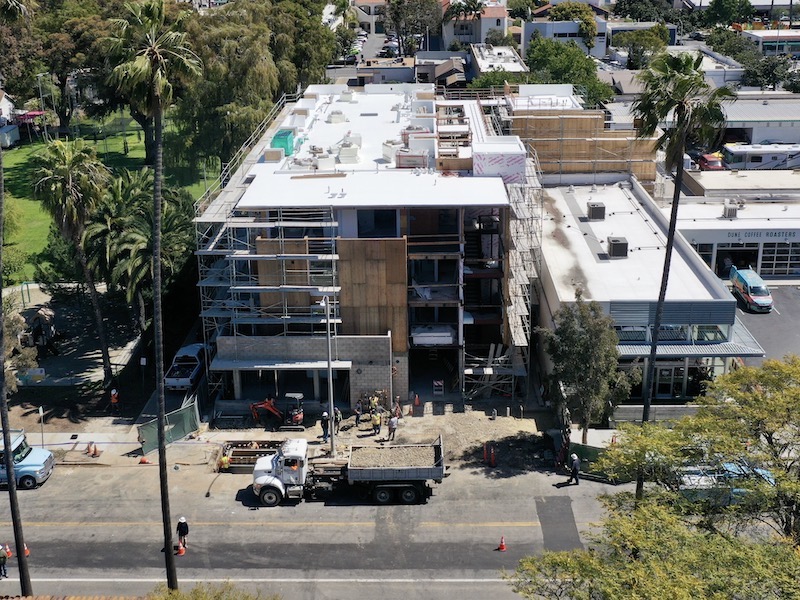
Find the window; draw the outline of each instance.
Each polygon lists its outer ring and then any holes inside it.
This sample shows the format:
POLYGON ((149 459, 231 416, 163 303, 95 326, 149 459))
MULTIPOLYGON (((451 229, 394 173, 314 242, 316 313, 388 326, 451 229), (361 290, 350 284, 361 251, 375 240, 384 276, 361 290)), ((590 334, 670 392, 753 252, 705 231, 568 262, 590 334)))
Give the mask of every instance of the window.
POLYGON ((501 19, 496 19, 496 26, 500 27, 501 25, 501 19))
POLYGON ((763 162, 763 156, 757 155, 752 155, 754 156, 750 156, 750 162, 753 163, 759 163, 763 162))

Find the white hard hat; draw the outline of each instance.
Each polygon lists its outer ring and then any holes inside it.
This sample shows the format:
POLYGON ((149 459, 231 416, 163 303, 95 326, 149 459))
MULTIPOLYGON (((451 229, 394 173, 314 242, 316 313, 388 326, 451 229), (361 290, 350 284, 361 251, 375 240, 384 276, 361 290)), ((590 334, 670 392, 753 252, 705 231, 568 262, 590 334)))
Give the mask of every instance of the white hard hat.
POLYGON ((323 418, 325 418, 329 416, 327 412, 323 412, 322 415, 323 418))
POLYGON ((575 453, 571 454, 571 459, 574 460, 578 458, 578 457, 575 453))
POLYGON ((181 523, 185 523, 186 522, 186 518, 182 516, 182 517, 179 518, 179 522, 181 523))

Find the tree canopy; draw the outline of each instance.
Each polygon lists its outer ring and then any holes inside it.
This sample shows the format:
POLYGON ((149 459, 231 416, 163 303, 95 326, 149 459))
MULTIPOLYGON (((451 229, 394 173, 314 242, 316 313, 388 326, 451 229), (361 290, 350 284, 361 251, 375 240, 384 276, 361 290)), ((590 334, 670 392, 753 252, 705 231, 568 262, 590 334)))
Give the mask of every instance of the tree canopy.
POLYGON ((775 600, 800 597, 800 555, 789 545, 779 540, 754 540, 704 531, 662 505, 646 504, 633 511, 612 506, 601 533, 594 536, 591 549, 560 552, 547 551, 540 555, 523 558, 510 580, 514 590, 526 598, 561 598, 573 600, 644 600, 746 599, 775 600))
POLYGON ((568 83, 574 85, 583 95, 587 106, 592 107, 613 97, 613 90, 609 85, 599 80, 594 61, 583 52, 573 40, 565 44, 555 40, 538 37, 533 37, 528 45, 525 59, 531 73, 531 82, 540 83, 568 83))
POLYGON ((589 424, 608 414, 610 408, 629 396, 631 384, 627 375, 618 370, 618 338, 613 327, 613 319, 603 313, 602 308, 597 302, 588 302, 583 299, 581 290, 576 290, 574 304, 565 305, 554 315, 555 329, 539 328, 538 332, 543 336, 547 353, 553 363, 551 391, 560 386, 568 407, 577 417, 583 432, 583 443, 586 443, 589 424))
POLYGON ((647 30, 637 30, 619 33, 612 38, 612 46, 627 48, 628 56, 627 69, 639 70, 648 64, 649 59, 665 49, 669 38, 668 32, 665 26, 659 24, 647 30))
MULTIPOLYGON (((416 41, 412 36, 417 35, 425 35, 431 31, 436 31, 440 27, 442 20, 441 6, 437 0, 389 0, 386 11, 385 20, 387 30, 393 31, 397 34, 400 46, 399 50, 401 55, 406 54, 411 47, 416 47, 416 41)), ((455 4, 461 6, 461 2, 455 4)))
POLYGON ((684 417, 672 427, 651 424, 644 428, 635 427, 625 428, 617 443, 608 448, 597 467, 613 476, 627 480, 640 468, 646 480, 675 493, 680 485, 679 475, 685 467, 699 465, 713 473, 723 465, 735 465, 744 475, 729 483, 738 489, 732 505, 706 503, 701 509, 714 517, 707 522, 717 527, 722 523, 732 527, 757 523, 768 525, 795 546, 800 546, 800 434, 797 425, 800 421, 800 357, 791 356, 782 361, 768 360, 760 367, 742 367, 711 382, 707 395, 698 399, 699 408, 696 415, 684 417))

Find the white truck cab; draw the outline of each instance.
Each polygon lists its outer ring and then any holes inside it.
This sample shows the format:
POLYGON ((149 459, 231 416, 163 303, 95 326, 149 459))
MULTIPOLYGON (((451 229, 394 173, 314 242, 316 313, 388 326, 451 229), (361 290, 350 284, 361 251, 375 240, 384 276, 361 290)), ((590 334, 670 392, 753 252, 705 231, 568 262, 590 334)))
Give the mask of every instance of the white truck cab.
POLYGON ((254 477, 253 490, 265 506, 274 506, 280 503, 283 498, 302 498, 308 470, 308 442, 304 439, 288 439, 281 446, 280 450, 275 454, 259 458, 256 463, 253 476, 254 477))
MULTIPOLYGON (((32 489, 45 482, 50 476, 54 468, 55 460, 51 452, 42 448, 32 447, 27 441, 24 430, 11 430, 11 451, 13 460, 15 480, 18 487, 25 489, 32 489)), ((5 447, 3 443, 0 453, 0 484, 8 484, 8 476, 5 463, 5 447)), ((0 436, 0 444, 2 444, 2 436, 0 436)))

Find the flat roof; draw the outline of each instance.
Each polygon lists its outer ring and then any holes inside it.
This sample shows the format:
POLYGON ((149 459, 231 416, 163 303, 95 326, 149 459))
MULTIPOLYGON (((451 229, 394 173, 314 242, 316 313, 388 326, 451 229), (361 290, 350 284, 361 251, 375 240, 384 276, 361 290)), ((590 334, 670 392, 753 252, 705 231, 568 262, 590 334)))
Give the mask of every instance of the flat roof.
MULTIPOLYGON (((771 233, 770 237, 764 239, 760 237, 753 240, 749 236, 741 241, 784 241, 781 232, 800 230, 800 199, 796 199, 792 202, 784 201, 734 201, 739 206, 736 218, 723 218, 723 200, 710 201, 686 200, 682 199, 679 205, 678 220, 678 229, 683 231, 700 230, 715 230, 733 232, 751 232, 761 230, 771 233)), ((669 212, 669 208, 663 208, 664 215, 669 212)), ((730 239, 733 242, 739 242, 738 237, 730 239)))
MULTIPOLYGON (((542 253, 560 302, 573 302, 576 287, 582 287, 585 299, 606 303, 612 301, 656 301, 659 294, 667 234, 649 212, 658 210, 650 198, 638 198, 633 190, 617 186, 575 186, 545 189, 542 253), (629 245, 627 258, 609 258, 607 237, 624 237, 629 245), (588 221, 587 206, 588 201, 601 202, 605 205, 605 220, 588 221)), ((676 250, 673 254, 666 299, 670 301, 681 300, 718 300, 718 294, 707 286, 685 259, 685 250, 691 250, 679 234, 676 238, 676 250)))
POLYGON ((684 172, 684 177, 695 181, 706 197, 753 198, 770 198, 777 199, 790 196, 796 199, 800 193, 800 171, 790 170, 736 170, 705 171, 693 170, 684 172))
POLYGON ((434 169, 437 147, 437 107, 461 107, 464 117, 448 127, 470 134, 471 146, 458 146, 459 157, 466 158, 483 147, 525 151, 518 138, 514 148, 506 137, 494 137, 487 131, 482 109, 476 100, 436 101, 432 99, 433 85, 367 85, 362 93, 333 86, 313 86, 293 108, 293 114, 279 116, 280 128, 294 128, 294 154, 277 162, 264 162, 263 152, 270 147, 276 129, 264 137, 252 154, 256 159, 244 173, 241 196, 236 205, 239 210, 251 210, 273 207, 302 207, 469 206, 507 206, 509 201, 501 176, 480 177, 468 176, 464 173, 443 173, 434 169), (397 168, 396 162, 385 158, 386 144, 398 146, 410 125, 417 127, 408 154, 415 168, 397 168), (348 140, 354 140, 347 162, 335 161, 337 150, 348 140), (320 167, 320 156, 330 156, 325 168, 320 167), (431 97, 417 97, 416 92, 429 92, 431 97), (298 116, 298 110, 306 112, 298 116))
POLYGON ((492 46, 488 44, 471 44, 471 48, 473 55, 476 59, 477 67, 480 72, 487 72, 495 70, 510 72, 527 72, 528 68, 514 49, 509 46, 492 46))

